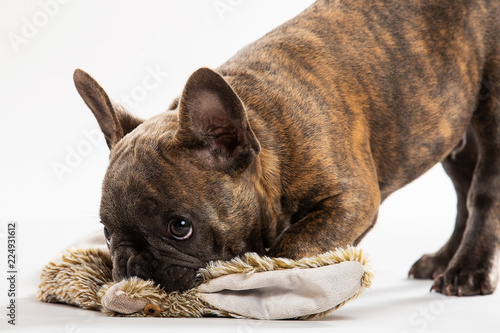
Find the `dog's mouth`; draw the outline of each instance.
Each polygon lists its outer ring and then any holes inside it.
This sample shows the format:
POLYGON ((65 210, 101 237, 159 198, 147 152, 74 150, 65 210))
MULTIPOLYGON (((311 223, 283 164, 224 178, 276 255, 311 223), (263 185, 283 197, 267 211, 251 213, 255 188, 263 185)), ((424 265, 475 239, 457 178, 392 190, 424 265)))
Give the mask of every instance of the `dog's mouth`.
POLYGON ((197 270, 193 268, 189 267, 175 265, 171 265, 166 267, 160 271, 153 275, 153 280, 160 285, 163 290, 167 292, 176 291, 184 291, 192 288, 196 285, 197 281, 197 270))
POLYGON ((197 268, 173 264, 167 265, 154 265, 151 261, 145 260, 140 256, 133 256, 128 259, 125 265, 117 265, 114 262, 113 275, 115 282, 125 278, 137 277, 146 280, 152 280, 162 288, 165 292, 178 291, 183 291, 194 287, 197 283, 197 268))
POLYGON ((114 281, 119 281, 126 278, 137 277, 144 280, 149 280, 154 282, 160 286, 165 292, 178 291, 184 291, 192 288, 198 284, 197 275, 198 269, 206 265, 206 261, 185 253, 156 256, 149 251, 138 251, 135 247, 122 245, 115 248, 112 254, 113 268, 112 273, 114 281))

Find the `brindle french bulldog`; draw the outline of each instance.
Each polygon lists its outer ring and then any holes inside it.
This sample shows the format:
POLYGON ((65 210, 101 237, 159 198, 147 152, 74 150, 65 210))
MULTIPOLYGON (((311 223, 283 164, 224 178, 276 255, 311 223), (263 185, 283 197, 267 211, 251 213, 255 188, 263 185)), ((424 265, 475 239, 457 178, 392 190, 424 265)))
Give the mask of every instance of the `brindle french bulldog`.
POLYGON ((74 79, 78 92, 96 117, 111 150, 109 167, 104 180, 100 215, 113 259, 114 279, 133 276, 154 280, 168 291, 188 289, 195 284, 195 271, 211 260, 228 259, 249 251, 295 259, 358 243, 375 224, 379 206, 390 194, 418 177, 440 161, 454 183, 458 197, 458 214, 454 233, 441 250, 416 262, 409 273, 414 277, 435 279, 433 289, 447 295, 491 294, 496 286, 500 239, 500 1, 482 0, 320 0, 294 18, 243 49, 216 70, 202 68, 191 74, 179 99, 174 101, 168 110, 146 121, 134 117, 119 106, 112 104, 103 89, 86 72, 75 70, 74 79))

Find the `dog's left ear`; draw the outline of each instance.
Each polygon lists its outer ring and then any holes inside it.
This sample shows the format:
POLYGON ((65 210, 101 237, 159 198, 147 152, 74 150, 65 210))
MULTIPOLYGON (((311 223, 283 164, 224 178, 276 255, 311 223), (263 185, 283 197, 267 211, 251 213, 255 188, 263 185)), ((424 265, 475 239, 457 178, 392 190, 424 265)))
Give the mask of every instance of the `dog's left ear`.
POLYGON ((117 104, 113 104, 103 88, 87 73, 79 69, 75 69, 73 77, 75 85, 78 92, 95 117, 105 137, 108 147, 111 149, 117 142, 143 122, 143 120, 135 117, 127 112, 123 107, 117 104))
POLYGON ((202 68, 192 73, 185 86, 179 104, 179 127, 174 137, 184 147, 189 149, 200 158, 205 165, 218 170, 230 173, 240 172, 249 166, 260 151, 260 145, 250 126, 244 106, 238 96, 224 79, 217 73, 207 68, 202 68))

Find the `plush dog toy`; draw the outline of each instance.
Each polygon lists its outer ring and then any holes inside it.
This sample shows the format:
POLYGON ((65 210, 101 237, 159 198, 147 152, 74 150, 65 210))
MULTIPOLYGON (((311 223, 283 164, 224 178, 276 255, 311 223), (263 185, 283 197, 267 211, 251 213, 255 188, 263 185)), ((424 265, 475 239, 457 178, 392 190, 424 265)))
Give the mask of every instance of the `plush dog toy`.
POLYGON ((339 308, 349 301, 357 297, 371 285, 372 273, 362 250, 352 247, 339 249, 316 256, 295 261, 290 259, 262 257, 254 253, 249 253, 229 261, 212 262, 205 268, 199 270, 198 277, 200 283, 194 288, 184 292, 164 292, 154 282, 133 278, 113 283, 111 274, 112 264, 109 252, 99 248, 79 249, 75 248, 68 250, 59 257, 46 265, 42 272, 37 296, 41 301, 71 304, 86 309, 99 310, 109 315, 130 316, 192 317, 215 316, 263 319, 308 319, 323 316, 339 308))

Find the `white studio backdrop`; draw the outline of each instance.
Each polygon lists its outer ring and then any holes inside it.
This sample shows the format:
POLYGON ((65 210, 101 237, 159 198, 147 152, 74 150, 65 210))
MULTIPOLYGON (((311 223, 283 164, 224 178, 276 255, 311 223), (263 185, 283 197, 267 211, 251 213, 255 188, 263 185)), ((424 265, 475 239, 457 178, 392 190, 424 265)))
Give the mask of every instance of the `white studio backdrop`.
MULTIPOLYGON (((147 118, 165 110, 173 98, 179 95, 188 76, 200 66, 217 67, 242 47, 298 13, 314 1, 308 0, 260 0, 120 1, 44 0, 30 1, 0 0, 0 188, 0 268, 6 267, 7 223, 17 221, 18 296, 33 300, 40 268, 63 249, 89 232, 100 229, 99 216, 100 187, 107 166, 108 150, 96 121, 75 90, 72 80, 73 69, 80 68, 91 74, 104 88, 112 99, 122 102, 137 116, 147 118)), ((423 177, 391 196, 382 207, 377 225, 361 244, 372 257, 377 274, 374 286, 386 287, 383 276, 390 276, 403 281, 411 265, 422 253, 435 251, 447 240, 453 229, 455 210, 455 196, 451 183, 439 165, 423 177)), ((7 303, 6 282, 2 277, 0 285, 0 304, 7 303)), ((416 332, 420 326, 411 324, 409 319, 403 319, 405 324, 416 332)), ((411 310, 404 317, 411 318, 411 310)), ((381 291, 377 297, 385 298, 381 291)), ((500 304, 496 296, 495 305, 500 304)))

